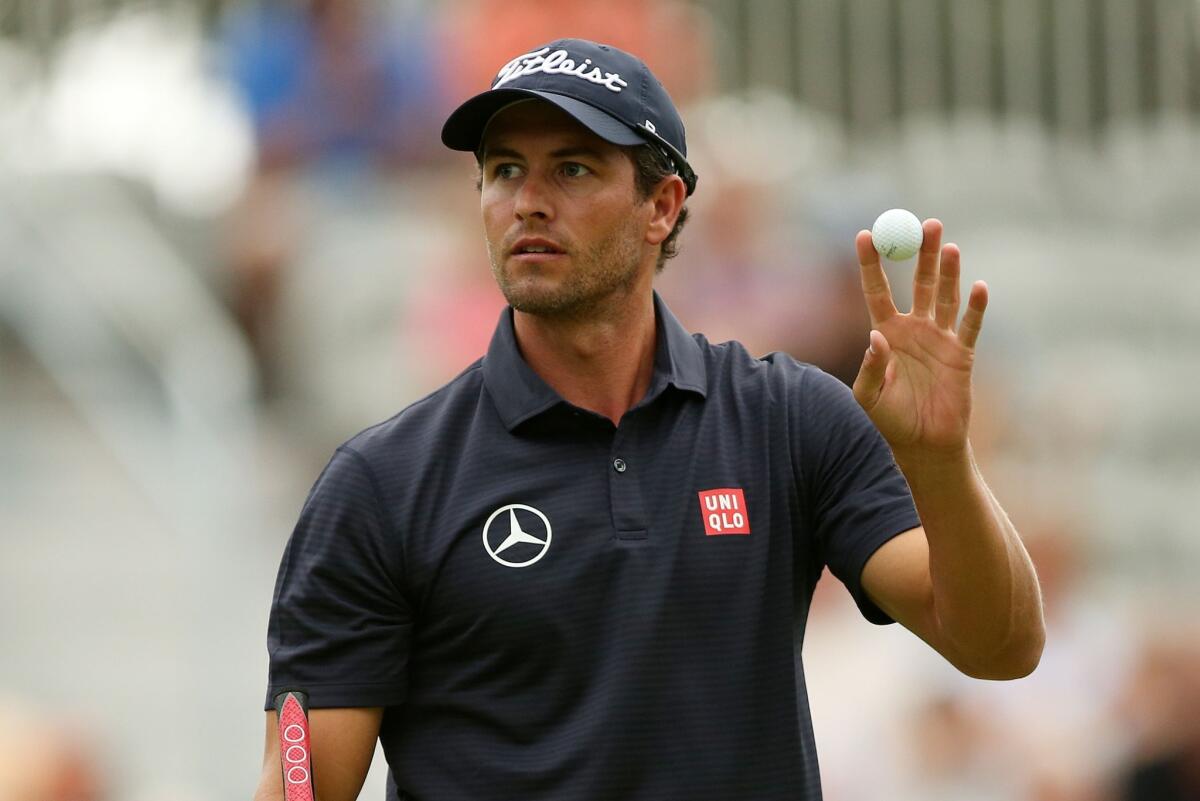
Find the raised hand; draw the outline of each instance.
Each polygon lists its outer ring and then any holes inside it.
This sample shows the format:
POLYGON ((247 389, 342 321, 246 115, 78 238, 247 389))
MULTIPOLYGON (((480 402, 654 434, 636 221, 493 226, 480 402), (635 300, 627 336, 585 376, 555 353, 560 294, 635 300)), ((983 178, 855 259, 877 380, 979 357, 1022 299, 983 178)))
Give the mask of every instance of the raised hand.
POLYGON ((955 244, 941 245, 942 223, 934 218, 923 222, 923 240, 914 277, 912 310, 905 315, 898 311, 869 231, 860 231, 855 239, 864 295, 871 318, 870 344, 853 387, 854 395, 900 459, 959 455, 965 452, 972 404, 971 380, 975 346, 988 300, 987 284, 979 280, 971 288, 967 310, 959 323, 960 252, 955 244))

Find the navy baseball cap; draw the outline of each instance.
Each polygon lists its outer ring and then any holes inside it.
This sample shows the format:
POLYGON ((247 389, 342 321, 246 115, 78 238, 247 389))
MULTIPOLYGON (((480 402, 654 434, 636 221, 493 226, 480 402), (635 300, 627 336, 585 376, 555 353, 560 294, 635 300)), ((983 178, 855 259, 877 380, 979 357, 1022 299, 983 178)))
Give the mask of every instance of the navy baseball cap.
POLYGON ((688 196, 693 192, 698 178, 687 162, 684 125, 667 91, 640 59, 614 47, 580 39, 558 39, 514 58, 500 69, 489 90, 470 98, 456 109, 445 122, 441 135, 444 145, 457 151, 478 152, 486 125, 496 113, 513 102, 534 97, 554 104, 601 138, 616 145, 656 144, 673 163, 676 173, 685 181, 688 196))

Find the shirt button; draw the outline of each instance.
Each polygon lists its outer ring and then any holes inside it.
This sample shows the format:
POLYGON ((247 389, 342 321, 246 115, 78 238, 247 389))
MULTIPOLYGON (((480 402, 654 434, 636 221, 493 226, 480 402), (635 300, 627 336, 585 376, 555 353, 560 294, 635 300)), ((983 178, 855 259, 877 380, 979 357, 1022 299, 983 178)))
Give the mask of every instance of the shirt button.
POLYGON ((613 461, 613 466, 615 470, 619 473, 624 473, 627 469, 627 463, 622 459, 618 458, 613 461))

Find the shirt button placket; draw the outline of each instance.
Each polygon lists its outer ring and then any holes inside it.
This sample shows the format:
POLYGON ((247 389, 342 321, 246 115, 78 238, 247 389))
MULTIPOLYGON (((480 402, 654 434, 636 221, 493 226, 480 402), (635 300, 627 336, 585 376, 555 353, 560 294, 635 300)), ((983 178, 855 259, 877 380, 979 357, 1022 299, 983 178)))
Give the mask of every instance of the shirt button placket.
POLYGON ((637 440, 636 421, 625 420, 615 436, 609 456, 612 469, 610 473, 610 497, 612 518, 618 539, 646 539, 647 527, 642 498, 642 489, 633 462, 627 459, 628 451, 635 448, 637 440), (619 457, 618 453, 626 454, 619 457))

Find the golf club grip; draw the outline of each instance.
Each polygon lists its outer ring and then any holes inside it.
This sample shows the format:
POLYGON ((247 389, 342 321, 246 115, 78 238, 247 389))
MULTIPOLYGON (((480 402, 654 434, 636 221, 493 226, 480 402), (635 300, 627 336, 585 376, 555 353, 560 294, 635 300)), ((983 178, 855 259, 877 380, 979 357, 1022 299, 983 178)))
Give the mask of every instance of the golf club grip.
POLYGON ((278 716, 280 755, 285 801, 315 801, 311 754, 311 740, 308 716, 308 698, 305 692, 297 690, 285 690, 275 696, 274 703, 278 716))

